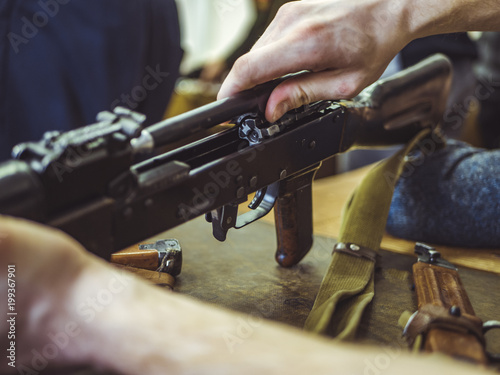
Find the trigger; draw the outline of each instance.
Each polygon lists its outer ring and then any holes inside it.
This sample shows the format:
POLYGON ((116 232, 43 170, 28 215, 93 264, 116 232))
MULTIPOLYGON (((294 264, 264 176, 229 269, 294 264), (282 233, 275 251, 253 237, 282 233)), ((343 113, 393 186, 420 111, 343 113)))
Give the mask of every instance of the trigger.
POLYGON ((278 196, 279 190, 279 181, 278 181, 258 191, 249 206, 252 210, 243 214, 238 216, 234 227, 238 229, 257 220, 266 215, 270 212, 274 205, 278 196))
POLYGON ((226 241, 227 232, 230 228, 235 227, 236 220, 238 207, 237 205, 228 204, 210 212, 206 217, 207 221, 212 222, 213 235, 217 240, 222 241, 226 241))

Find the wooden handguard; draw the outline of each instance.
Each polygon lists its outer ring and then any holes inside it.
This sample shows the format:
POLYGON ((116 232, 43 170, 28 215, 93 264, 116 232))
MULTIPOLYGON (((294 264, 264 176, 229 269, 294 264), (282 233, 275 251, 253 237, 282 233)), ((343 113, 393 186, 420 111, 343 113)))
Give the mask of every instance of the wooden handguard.
POLYGON ((290 267, 298 263, 307 253, 310 249, 313 241, 312 210, 312 183, 315 174, 320 165, 319 164, 299 175, 295 175, 280 181, 280 185, 279 194, 274 207, 276 232, 277 236, 277 250, 275 256, 277 262, 284 267, 290 267))
POLYGON ((418 302, 419 315, 415 318, 422 320, 422 324, 428 324, 428 329, 423 331, 424 341, 422 349, 429 352, 437 352, 478 363, 486 364, 487 360, 482 335, 482 321, 476 316, 459 276, 456 270, 421 262, 413 264, 413 273, 418 302))

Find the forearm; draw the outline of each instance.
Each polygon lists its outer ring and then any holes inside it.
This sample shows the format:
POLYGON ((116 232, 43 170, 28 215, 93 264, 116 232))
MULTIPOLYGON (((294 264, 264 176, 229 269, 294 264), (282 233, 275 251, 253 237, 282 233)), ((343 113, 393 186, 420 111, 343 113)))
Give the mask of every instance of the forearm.
MULTIPOLYGON (((87 264, 82 250, 71 254, 72 259, 68 259, 67 247, 77 246, 75 241, 66 236, 62 237, 55 236, 53 230, 30 224, 26 225, 23 221, 6 217, 0 216, 0 266, 1 294, 6 296, 1 301, 7 301, 7 290, 12 293, 13 302, 8 311, 15 322, 13 326, 14 334, 12 341, 16 343, 17 359, 20 363, 28 356, 31 350, 38 349, 40 344, 47 338, 33 335, 33 328, 50 327, 53 322, 51 318, 53 311, 63 312, 63 300, 69 293, 68 286, 79 277, 79 273, 87 264), (10 268, 16 269, 14 274, 8 275, 10 268), (7 281, 8 277, 13 282, 10 286, 7 281), (42 259, 45 255, 47 263, 42 259), (48 269, 47 264, 53 267, 48 269)), ((2 341, 6 336, 6 321, 1 321, 2 341)))
MULTIPOLYGON (((117 296, 116 302, 89 327, 94 339, 92 361, 122 374, 157 374, 161 373, 178 374, 279 374, 366 374, 373 370, 370 366, 378 357, 388 354, 383 350, 336 342, 281 325, 269 322, 255 316, 247 316, 216 308, 174 293, 166 293, 134 281, 124 294, 117 296)), ((441 358, 426 358, 410 356, 398 348, 384 374, 436 374, 452 372, 457 375, 481 373, 477 368, 454 361, 441 358)))
MULTIPOLYGON (((366 374, 373 370, 373 363, 381 355, 388 355, 382 350, 338 343, 265 321, 259 317, 242 315, 212 307, 183 296, 150 286, 141 280, 120 271, 87 253, 72 240, 62 234, 37 225, 0 217, 0 248, 3 262, 0 277, 5 278, 6 264, 16 264, 18 277, 16 287, 19 298, 18 304, 16 368, 29 373, 60 366, 92 365, 122 374, 247 374, 322 374, 341 373, 366 374)), ((479 373, 477 369, 457 362, 429 360, 409 356, 397 350, 385 369, 385 374, 439 374, 452 371, 455 375, 479 373)), ((14 368, 4 365, 1 373, 15 372, 14 368)), ((2 326, 2 337, 7 337, 5 322, 2 326)))
POLYGON ((439 1, 431 0, 409 0, 407 3, 407 12, 409 31, 412 39, 418 38, 430 35, 447 33, 473 31, 500 31, 500 2, 493 0, 443 0, 439 1))

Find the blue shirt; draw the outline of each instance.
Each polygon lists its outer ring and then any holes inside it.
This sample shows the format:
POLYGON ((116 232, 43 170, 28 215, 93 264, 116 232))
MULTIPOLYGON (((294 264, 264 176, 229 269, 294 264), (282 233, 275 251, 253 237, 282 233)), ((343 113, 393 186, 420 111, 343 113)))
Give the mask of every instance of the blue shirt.
POLYGON ((182 55, 176 6, 173 0, 0 0, 0 160, 8 158, 12 147, 20 142, 40 139, 46 130, 66 130, 95 122, 95 116, 99 111, 111 109, 118 105, 124 106, 146 114, 148 124, 159 121, 163 114, 178 76, 178 68, 182 55))

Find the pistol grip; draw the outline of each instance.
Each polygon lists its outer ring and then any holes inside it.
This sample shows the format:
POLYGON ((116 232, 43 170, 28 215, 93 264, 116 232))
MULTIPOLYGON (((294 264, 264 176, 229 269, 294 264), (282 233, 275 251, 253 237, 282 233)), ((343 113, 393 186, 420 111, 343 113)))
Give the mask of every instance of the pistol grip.
POLYGON ((275 219, 277 239, 277 250, 275 256, 276 261, 283 267, 290 267, 298 263, 307 253, 310 249, 313 241, 312 210, 312 182, 315 174, 320 165, 319 164, 298 175, 280 181, 279 194, 275 206, 275 219))

